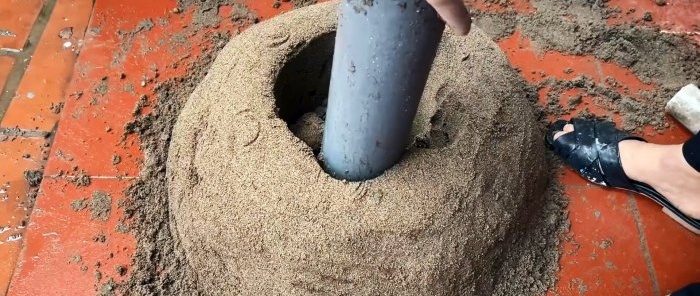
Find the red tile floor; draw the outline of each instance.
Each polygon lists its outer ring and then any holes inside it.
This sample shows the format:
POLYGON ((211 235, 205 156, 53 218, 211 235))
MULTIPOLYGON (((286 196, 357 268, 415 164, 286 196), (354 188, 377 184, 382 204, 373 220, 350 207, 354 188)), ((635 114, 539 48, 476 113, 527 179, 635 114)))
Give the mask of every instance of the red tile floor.
MULTIPOLYGON (((187 67, 208 47, 206 32, 238 32, 240 28, 229 20, 203 31, 192 27, 192 11, 177 11, 175 1, 99 0, 0 0, 0 133, 0 295, 92 295, 108 277, 123 282, 129 275, 129 265, 136 243, 134 237, 118 230, 123 209, 117 205, 125 197, 122 192, 137 175, 143 158, 137 137, 122 138, 125 124, 133 119, 132 112, 141 95, 150 95, 159 81, 185 75, 187 67), (74 211, 70 204, 77 198, 98 193, 111 197, 112 210, 104 221, 90 217, 88 211, 74 211), (33 170, 44 172, 41 184, 28 184, 23 174, 33 170), (88 186, 77 186, 75 180, 84 173, 92 180, 88 186), (147 18, 155 24, 151 29, 135 30, 147 18), (128 271, 123 276, 116 270, 121 265, 128 271), (112 159, 118 156, 122 160, 115 165, 112 159)), ((571 227, 564 244, 558 283, 549 295, 663 295, 690 282, 700 281, 700 239, 665 216, 654 203, 624 192, 604 190, 590 185, 569 170, 560 174, 569 198, 571 227)), ((528 82, 538 83, 544 78, 529 73, 545 72, 548 77, 574 78, 562 70, 569 68, 602 81, 604 77, 613 76, 633 93, 655 87, 642 83, 630 70, 586 56, 570 56, 555 52, 537 53, 525 37, 517 32, 498 43, 528 82)), ((700 42, 699 0, 669 0, 666 6, 659 7, 650 0, 610 0, 608 5, 652 12, 654 22, 649 24, 671 32, 686 33, 700 42)), ((272 8, 273 0, 240 0, 263 20, 293 8, 289 2, 282 2, 279 8, 272 8)), ((673 121, 667 132, 647 135, 653 142, 680 143, 690 135, 673 121)), ((515 0, 509 8, 519 13, 532 13, 535 9, 525 0, 515 0)), ((501 10, 505 8, 485 4, 486 0, 467 0, 468 4, 479 10, 501 10)), ((642 17, 631 13, 611 18, 610 23, 630 22, 642 17)), ((218 15, 225 19, 237 8, 223 6, 218 15)), ((609 111, 598 108, 597 113, 604 114, 609 111)))

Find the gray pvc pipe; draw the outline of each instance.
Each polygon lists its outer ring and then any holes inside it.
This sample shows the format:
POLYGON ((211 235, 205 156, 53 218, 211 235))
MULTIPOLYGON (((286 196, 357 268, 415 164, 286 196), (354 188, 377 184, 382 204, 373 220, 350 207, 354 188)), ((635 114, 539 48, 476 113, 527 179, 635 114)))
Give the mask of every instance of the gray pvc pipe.
POLYGON ((375 178, 398 162, 408 143, 408 136, 445 26, 434 9, 423 0, 341 0, 340 17, 337 32, 322 149, 322 157, 326 170, 335 178, 353 181, 360 181, 375 178))

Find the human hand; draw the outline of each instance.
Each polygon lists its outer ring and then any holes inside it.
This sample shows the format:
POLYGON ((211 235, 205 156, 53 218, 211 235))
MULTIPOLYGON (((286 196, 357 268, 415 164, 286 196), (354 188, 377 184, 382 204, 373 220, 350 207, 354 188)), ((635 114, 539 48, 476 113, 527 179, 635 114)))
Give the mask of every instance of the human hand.
POLYGON ((462 0, 426 0, 438 13, 441 17, 452 29, 457 35, 467 35, 471 28, 471 16, 468 10, 463 4, 462 0))

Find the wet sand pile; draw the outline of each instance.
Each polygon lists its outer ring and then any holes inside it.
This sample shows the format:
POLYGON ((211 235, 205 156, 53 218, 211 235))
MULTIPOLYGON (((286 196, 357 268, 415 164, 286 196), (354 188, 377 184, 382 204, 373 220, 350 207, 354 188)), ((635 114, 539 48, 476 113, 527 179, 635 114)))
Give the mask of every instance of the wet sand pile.
MULTIPOLYGON (((677 86, 700 81, 700 72, 692 70, 698 68, 700 51, 681 36, 663 33, 656 29, 630 25, 608 26, 605 19, 617 13, 630 13, 609 8, 606 1, 574 0, 570 1, 544 0, 531 0, 537 11, 531 14, 475 12, 476 23, 494 39, 504 38, 518 29, 543 50, 556 49, 571 54, 593 55, 628 67, 644 80, 659 86, 657 91, 632 94, 615 87, 615 80, 606 78, 604 83, 594 83, 595 77, 580 76, 572 81, 549 79, 540 85, 530 86, 521 85, 521 81, 510 80, 515 84, 502 89, 491 87, 488 91, 498 91, 500 95, 512 95, 514 100, 527 99, 534 102, 537 98, 536 87, 550 87, 557 92, 578 88, 596 96, 595 103, 612 109, 614 113, 621 113, 626 129, 633 129, 643 124, 652 124, 661 131, 666 127, 663 112, 663 103, 677 86)), ((127 211, 126 218, 133 218, 133 223, 121 224, 123 231, 132 231, 138 239, 138 245, 129 281, 120 285, 119 290, 131 295, 196 295, 223 294, 210 281, 206 281, 201 277, 219 277, 223 281, 235 282, 241 280, 234 278, 240 271, 233 270, 233 265, 212 266, 205 263, 191 264, 186 258, 178 227, 172 220, 172 214, 168 206, 168 189, 166 179, 166 163, 173 126, 183 106, 206 73, 211 62, 229 37, 216 34, 212 39, 217 46, 206 52, 203 58, 189 70, 189 76, 162 82, 157 89, 157 102, 152 113, 141 115, 127 127, 127 132, 137 134, 141 141, 146 160, 139 179, 125 194, 131 198, 125 205, 127 211)), ((477 231, 498 233, 486 240, 503 238, 498 243, 487 241, 475 243, 480 246, 496 245, 485 254, 493 260, 492 264, 478 266, 470 262, 464 264, 478 273, 465 273, 463 277, 453 277, 463 283, 479 283, 474 286, 485 295, 534 295, 554 285, 558 258, 558 236, 566 225, 566 220, 563 210, 565 203, 555 185, 550 183, 545 199, 538 195, 525 196, 525 201, 518 199, 512 201, 512 208, 502 208, 503 196, 493 199, 462 204, 475 206, 467 210, 483 209, 490 201, 494 207, 488 219, 499 219, 494 215, 503 212, 512 216, 501 215, 501 223, 513 223, 507 231, 484 229, 487 224, 477 225, 477 231), (488 291, 490 281, 493 289, 488 291), (531 219, 522 219, 528 214, 531 219)), ((451 99, 462 93, 454 91, 462 88, 434 86, 434 75, 431 79, 432 91, 425 97, 446 98, 432 109, 421 106, 423 120, 431 113, 437 115, 430 126, 422 124, 423 129, 414 145, 421 148, 438 148, 445 144, 444 149, 453 149, 463 138, 450 143, 444 140, 452 130, 472 138, 469 133, 483 130, 493 121, 469 125, 456 125, 449 118, 446 122, 441 114, 451 114, 440 110, 455 110, 450 103, 463 101, 451 99)), ((181 11, 190 6, 196 7, 194 27, 216 26, 207 15, 214 15, 220 4, 237 5, 235 0, 208 1, 180 0, 181 11)), ((310 154, 310 149, 287 133, 287 124, 298 128, 290 117, 287 123, 275 119, 274 132, 285 133, 281 139, 296 141, 294 145, 287 142, 285 152, 300 158, 298 149, 305 150, 304 167, 313 171, 315 159, 310 154)), ((398 171, 410 166, 421 156, 429 154, 431 149, 418 149, 414 148, 394 173, 384 177, 398 176, 398 171)), ((313 145, 313 139, 319 135, 312 132, 319 119, 308 113, 296 123, 307 124, 313 128, 300 130, 308 134, 299 134, 313 145)), ((479 181, 474 177, 458 184, 462 186, 471 186, 467 191, 472 191, 491 175, 503 173, 489 166, 479 181)), ((249 24, 256 23, 258 17, 238 4, 234 20, 249 24)), ((511 131, 514 127, 524 124, 506 120, 502 127, 492 126, 495 137, 508 131, 508 135, 523 135, 511 131)), ((484 81, 472 80, 470 85, 483 93, 486 86, 494 82, 479 71, 470 71, 465 76, 479 74, 484 81)), ((295 201, 290 203, 291 213, 306 212, 306 208, 295 208, 297 204, 308 206, 309 196, 302 200, 284 196, 282 201, 295 201), (305 203, 296 203, 297 199, 305 203)), ((378 207, 386 203, 385 194, 359 198, 356 205, 364 205, 371 201, 378 207)), ((436 236, 434 228, 425 227, 426 231, 415 232, 417 238, 407 237, 414 242, 436 236)), ((218 171, 215 180, 206 184, 220 186, 235 171, 218 171)), ((566 105, 553 104, 542 111, 552 114, 563 114, 569 112, 566 105)), ((338 209, 339 198, 332 203, 320 203, 314 209, 315 213, 329 209, 338 209)), ((466 67, 473 67, 477 61, 467 51, 456 64, 462 63, 466 67)), ((364 283, 343 281, 349 277, 321 277, 319 273, 317 278, 326 281, 361 285, 364 283)), ((269 176, 270 167, 243 177, 254 180, 269 176)), ((236 201, 229 197, 229 203, 213 210, 232 214, 236 201)), ((283 97, 275 93, 274 88, 282 89, 281 84, 269 85, 265 93, 267 100, 271 100, 270 91, 278 98, 283 97)), ((372 192, 378 185, 373 181, 359 187, 360 192, 372 192)), ((263 242, 254 246, 262 246, 261 254, 276 254, 275 260, 279 265, 279 253, 270 253, 263 242)), ((232 159, 223 152, 217 159, 229 167, 232 159)), ((208 254, 214 262, 219 262, 227 252, 208 254)), ((212 211, 207 208, 198 209, 194 208, 186 212, 190 215, 212 211)), ((493 147, 504 145, 500 138, 482 137, 493 142, 493 147)), ((381 265, 386 267, 381 274, 391 274, 399 266, 381 265)), ((533 173, 527 170, 510 172, 520 181, 521 175, 533 173)), ((414 213, 408 211, 392 211, 390 218, 414 213)), ((192 240, 197 244, 204 240, 195 241, 193 236, 204 233, 202 229, 193 231, 190 227, 192 240)), ((282 175, 293 177, 286 169, 299 167, 298 161, 287 167, 282 175)), ((227 186, 254 186, 261 188, 259 183, 250 182, 227 186)), ((333 252, 342 251, 343 246, 336 243, 318 247, 334 246, 333 252)), ((424 261, 442 262, 440 256, 421 259, 420 264, 424 261)), ((252 55, 257 54, 255 50, 243 47, 240 52, 252 55)), ((211 241, 224 232, 210 233, 205 239, 211 241)), ((461 162, 462 154, 458 154, 445 161, 461 162)), ((454 86, 462 77, 455 80, 447 79, 447 86, 454 86)), ((519 153, 506 154, 505 158, 522 157, 519 153)), ((268 270, 276 266, 265 263, 259 267, 268 270)), ((417 181, 428 177, 440 179, 427 174, 416 177, 417 181)), ((470 102, 483 102, 483 98, 470 97, 470 102)), ((364 214, 356 216, 358 226, 364 219, 364 214)), ((483 163, 466 166, 472 168, 484 167, 483 163)), ((320 170, 316 170, 324 183, 326 178, 320 170)), ((367 242, 366 236, 351 242, 367 242)), ((570 101, 570 105, 580 104, 580 99, 570 101)), ((445 273, 426 280, 444 278, 445 273)), ((318 233, 328 233, 315 227, 311 227, 318 233)), ((505 110, 519 106, 506 104, 505 110)), ((275 112, 268 112, 271 118, 277 118, 275 112)), ((260 164, 267 164, 273 160, 264 159, 260 164)), ((406 234, 389 232, 394 237, 406 234)), ((193 176, 198 176, 198 170, 192 170, 193 176)), ((500 67, 496 62, 490 70, 500 67)), ((484 155, 479 151, 466 153, 484 155)), ((492 104, 504 104, 500 99, 492 104)), ((444 208, 434 207, 435 213, 444 208)), ((341 275, 342 271, 328 269, 341 275)), ((312 1, 293 1, 298 4, 312 1)), ((252 67, 253 71, 262 71, 257 67, 252 67)), ((258 145, 257 140, 247 146, 258 145)), ((362 233, 368 233, 366 228, 361 228, 362 233)), ((365 213, 355 209, 354 214, 365 213)), ((190 246, 188 251, 199 250, 190 246)), ((264 73, 264 77, 270 77, 271 73, 264 73)), ((493 106, 487 106, 485 110, 492 110, 493 106)), ((436 184, 449 184, 441 180, 436 184)), ((274 213, 277 220, 281 214, 274 213)), ((540 113, 538 118, 543 118, 544 113, 540 113)), ((290 164, 285 157, 283 163, 290 164)), ((432 219, 427 221, 449 221, 432 219)), ((373 250, 365 246, 364 251, 373 250)), ((474 254, 479 251, 466 250, 474 254)), ((310 253, 302 248, 300 252, 310 253)), ((292 71, 282 71, 279 75, 292 71)), ((262 94, 252 94, 258 98, 262 94)), ((206 226, 207 231, 214 226, 206 226)), ((458 294, 478 294, 466 292, 458 294)), ((495 1, 499 4, 508 1, 495 1)), ((490 48, 488 41, 484 46, 490 48)), ((210 128, 201 130, 211 132, 210 128)), ((307 233, 305 228, 299 232, 307 233)), ((213 109, 222 107, 217 104, 213 109)), ((281 239, 280 243, 289 242, 281 239)), ((432 193, 425 196, 436 196, 432 193)), ((250 212, 257 215, 262 213, 250 212)))
MULTIPOLYGON (((311 148, 288 129, 320 106, 328 86, 336 22, 336 4, 328 3, 300 9, 255 26, 232 40, 220 53, 209 72, 188 99, 174 127, 167 163, 170 226, 177 252, 182 251, 198 293, 242 295, 354 294, 359 295, 506 295, 540 293, 553 284, 558 255, 557 238, 562 222, 561 204, 547 188, 549 174, 540 129, 531 99, 533 95, 496 45, 477 28, 466 38, 445 34, 422 101, 414 130, 415 142, 399 164, 375 180, 353 183, 336 180, 324 173, 311 148)), ((308 139, 318 139, 311 128, 308 139)))

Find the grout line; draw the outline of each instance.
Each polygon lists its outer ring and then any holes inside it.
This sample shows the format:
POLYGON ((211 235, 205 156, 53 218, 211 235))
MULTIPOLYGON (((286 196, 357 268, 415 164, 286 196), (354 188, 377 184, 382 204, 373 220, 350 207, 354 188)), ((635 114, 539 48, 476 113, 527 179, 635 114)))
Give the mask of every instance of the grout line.
MULTIPOLYGON (((2 121, 15 95, 21 81, 32 59, 32 57, 39 43, 52 16, 55 7, 58 0, 44 0, 44 3, 35 21, 22 51, 18 52, 14 51, 0 50, 0 56, 9 56, 15 59, 13 67, 11 68, 9 77, 5 81, 4 88, 0 89, 0 122, 2 121)), ((17 128, 0 128, 0 135, 5 136, 42 137, 47 139, 53 149, 53 142, 58 123, 56 123, 53 127, 51 132, 47 132, 35 130, 29 130, 17 128)), ((9 292, 16 275, 18 274, 21 264, 20 260, 26 248, 25 238, 21 241, 24 245, 21 249, 17 263, 12 268, 9 280, 5 289, 0 290, 1 295, 5 295, 9 292)), ((120 180, 125 179, 136 179, 136 177, 114 177, 96 176, 93 178, 104 179, 112 178, 120 180)), ((92 7, 90 11, 90 17, 88 25, 92 22, 95 0, 92 0, 92 7)), ((34 206, 29 210, 29 220, 31 220, 34 212, 34 206)), ((43 161, 42 168, 42 175, 44 174, 46 161, 43 161)), ((42 234, 44 237, 53 233, 42 234)), ((67 83, 64 87, 68 87, 67 83)))
POLYGON ((680 31, 664 30, 660 30, 661 33, 673 35, 687 36, 700 35, 700 31, 680 31))
MULTIPOLYGON (((87 176, 91 179, 113 180, 133 180, 138 179, 138 177, 118 176, 87 176)), ((76 175, 55 174, 53 175, 46 175, 42 176, 45 178, 56 179, 74 179, 78 177, 80 177, 76 175)))
POLYGON ((15 58, 15 63, 11 70, 4 87, 0 93, 0 120, 3 118, 11 102, 29 64, 33 54, 46 27, 56 3, 58 0, 46 0, 34 24, 33 25, 29 36, 22 51, 14 54, 15 58))
POLYGON ((18 137, 41 138, 46 138, 52 135, 52 132, 41 131, 37 130, 31 130, 16 128, 4 128, 0 127, 0 135, 3 135, 11 137, 18 137))
POLYGON ((134 180, 139 178, 137 177, 132 177, 122 176, 124 177, 116 176, 88 176, 92 179, 108 179, 127 180, 134 180))
POLYGON ((22 52, 19 50, 7 48, 0 48, 0 56, 9 56, 14 57, 18 55, 18 54, 22 52))
MULTIPOLYGON (((15 63, 10 70, 10 74, 5 82, 5 86, 0 91, 0 122, 2 122, 18 87, 27 69, 38 44, 50 19, 57 0, 45 0, 34 23, 21 52, 14 52, 0 51, 5 56, 10 56, 15 58, 15 63)), ((12 129, 0 129, 0 135, 5 135, 15 133, 19 136, 26 135, 30 136, 38 131, 28 131, 16 128, 12 129)), ((6 295, 9 291, 16 273, 19 269, 20 257, 17 263, 12 268, 10 278, 5 289, 0 291, 1 295, 6 295)), ((35 211, 32 208, 28 213, 31 221, 31 213, 35 211)), ((18 256, 25 252, 23 246, 18 256)), ((44 134, 43 137, 50 136, 50 132, 48 135, 44 134)), ((26 241, 23 238, 22 245, 26 241)))
POLYGON ((635 220, 639 235, 640 242, 640 246, 643 253, 646 265, 651 279, 654 292, 654 295, 660 296, 660 291, 656 274, 653 264, 645 234, 643 225, 642 223, 635 196, 628 192, 628 201, 635 220))
POLYGON ((601 64, 601 62, 600 61, 596 59, 595 61, 596 71, 599 77, 599 81, 605 81, 605 79, 601 64))

